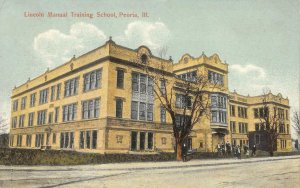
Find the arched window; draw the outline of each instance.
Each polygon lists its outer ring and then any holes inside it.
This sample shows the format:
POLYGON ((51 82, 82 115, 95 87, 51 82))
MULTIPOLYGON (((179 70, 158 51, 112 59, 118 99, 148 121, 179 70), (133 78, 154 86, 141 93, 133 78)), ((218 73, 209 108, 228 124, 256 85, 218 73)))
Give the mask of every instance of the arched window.
POLYGON ((147 55, 145 54, 144 53, 141 57, 141 62, 144 64, 146 64, 148 59, 147 55))

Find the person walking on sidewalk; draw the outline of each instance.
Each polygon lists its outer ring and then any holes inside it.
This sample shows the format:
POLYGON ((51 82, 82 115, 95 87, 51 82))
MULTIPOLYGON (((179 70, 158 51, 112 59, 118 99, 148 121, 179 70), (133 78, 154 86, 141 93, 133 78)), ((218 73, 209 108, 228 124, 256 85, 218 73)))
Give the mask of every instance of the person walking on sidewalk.
POLYGON ((254 156, 255 158, 256 154, 256 145, 254 144, 252 148, 252 156, 254 156))
POLYGON ((237 147, 237 155, 238 159, 241 159, 241 149, 239 145, 237 147))

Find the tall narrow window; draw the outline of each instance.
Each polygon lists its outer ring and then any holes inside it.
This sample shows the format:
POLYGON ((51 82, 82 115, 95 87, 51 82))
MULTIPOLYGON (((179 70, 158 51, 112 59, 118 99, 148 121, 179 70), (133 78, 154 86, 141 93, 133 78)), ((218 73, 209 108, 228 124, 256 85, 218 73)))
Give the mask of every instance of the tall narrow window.
POLYGON ((137 132, 133 131, 131 133, 131 150, 134 150, 132 151, 137 150, 137 132))
POLYGON ((131 108, 131 118, 134 119, 138 119, 138 102, 132 101, 131 108))
POLYGON ((21 102, 21 110, 25 109, 26 105, 26 101, 27 97, 25 96, 26 97, 22 97, 21 102))
POLYGON ((14 100, 13 103, 13 110, 14 112, 18 110, 18 100, 14 100))
POLYGON ((153 104, 147 104, 147 120, 149 121, 153 121, 153 104))
POLYGON ((53 122, 53 112, 50 112, 48 116, 48 124, 52 124, 53 122))
POLYGON ((86 131, 86 148, 90 149, 90 144, 91 136, 91 132, 90 131, 86 131))
POLYGON ((34 112, 30 112, 32 113, 29 113, 28 118, 28 127, 29 127, 33 126, 34 116, 34 112))
POLYGON ((161 123, 165 123, 166 121, 166 110, 162 105, 160 108, 161 119, 161 123))
POLYGON ((35 105, 36 97, 36 93, 34 93, 30 95, 30 107, 34 107, 35 105))
POLYGON ((56 100, 60 99, 61 89, 61 84, 59 84, 57 85, 56 96, 56 100))
POLYGON ((53 101, 54 101, 55 97, 55 86, 51 86, 51 93, 50 100, 53 101))
POLYGON ((117 69, 117 88, 124 88, 124 70, 122 69, 117 69))
POLYGON ((148 132, 148 149, 153 149, 153 133, 152 132, 148 132))
POLYGON ((58 123, 59 115, 59 107, 56 107, 55 110, 55 115, 54 122, 57 123, 58 123))
POLYGON ((79 146, 82 150, 84 147, 84 131, 80 131, 80 139, 79 146))
POLYGON ((160 83, 160 91, 162 95, 165 95, 166 93, 166 84, 165 80, 161 80, 160 83))
POLYGON ((123 108, 123 100, 121 98, 117 98, 116 101, 116 117, 118 118, 122 118, 123 108))
POLYGON ((139 74, 135 73, 133 73, 132 76, 132 89, 134 92, 138 92, 139 90, 139 74))
POLYGON ((97 147, 97 132, 98 131, 94 130, 92 132, 92 149, 96 149, 97 147))

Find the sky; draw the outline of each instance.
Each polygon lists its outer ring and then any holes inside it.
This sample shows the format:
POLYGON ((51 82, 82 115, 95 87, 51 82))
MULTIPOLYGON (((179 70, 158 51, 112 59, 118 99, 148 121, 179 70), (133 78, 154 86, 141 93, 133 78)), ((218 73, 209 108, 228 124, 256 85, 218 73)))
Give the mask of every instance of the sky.
POLYGON ((276 0, 267 0, 261 1, 251 0, 217 0, 185 1, 175 0, 131 1, 121 0, 110 1, 98 0, 46 1, 42 0, 34 1, 0 0, 0 62, 1 66, 0 73, 0 115, 10 120, 10 98, 13 87, 18 85, 45 72, 48 67, 51 69, 71 59, 74 55, 78 56, 104 44, 111 35, 116 43, 134 49, 142 45, 148 46, 155 55, 162 47, 167 47, 167 58, 171 55, 174 62, 178 61, 183 54, 188 53, 194 57, 199 57, 203 52, 208 56, 218 53, 222 61, 229 63, 229 89, 244 95, 260 95, 265 87, 269 88, 274 94, 280 93, 290 100, 291 111, 299 110, 299 81, 300 9, 299 0, 280 1, 276 0), (87 17, 72 17, 71 12, 93 14, 93 18, 87 17), (59 13, 67 13, 69 17, 47 17, 48 12, 59 13), (116 13, 116 17, 97 17, 98 12, 103 14, 116 13), (33 13, 44 13, 44 17, 25 17, 33 13), (129 15, 134 14, 140 17, 118 17, 120 13, 129 15), (149 17, 142 17, 142 12, 146 12, 149 17))

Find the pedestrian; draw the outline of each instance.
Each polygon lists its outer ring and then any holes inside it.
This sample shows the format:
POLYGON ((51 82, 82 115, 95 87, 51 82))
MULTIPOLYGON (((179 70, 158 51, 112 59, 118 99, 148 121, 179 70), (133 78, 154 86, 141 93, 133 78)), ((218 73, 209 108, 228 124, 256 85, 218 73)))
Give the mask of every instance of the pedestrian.
POLYGON ((249 149, 250 151, 249 146, 247 146, 246 157, 249 158, 250 153, 249 149))
POLYGON ((182 158, 183 162, 186 162, 186 149, 187 151, 186 143, 183 143, 182 146, 182 158))
POLYGON ((256 156, 256 145, 254 144, 252 148, 252 156, 256 156))
POLYGON ((237 147, 237 155, 238 159, 241 159, 241 149, 239 145, 237 147))

